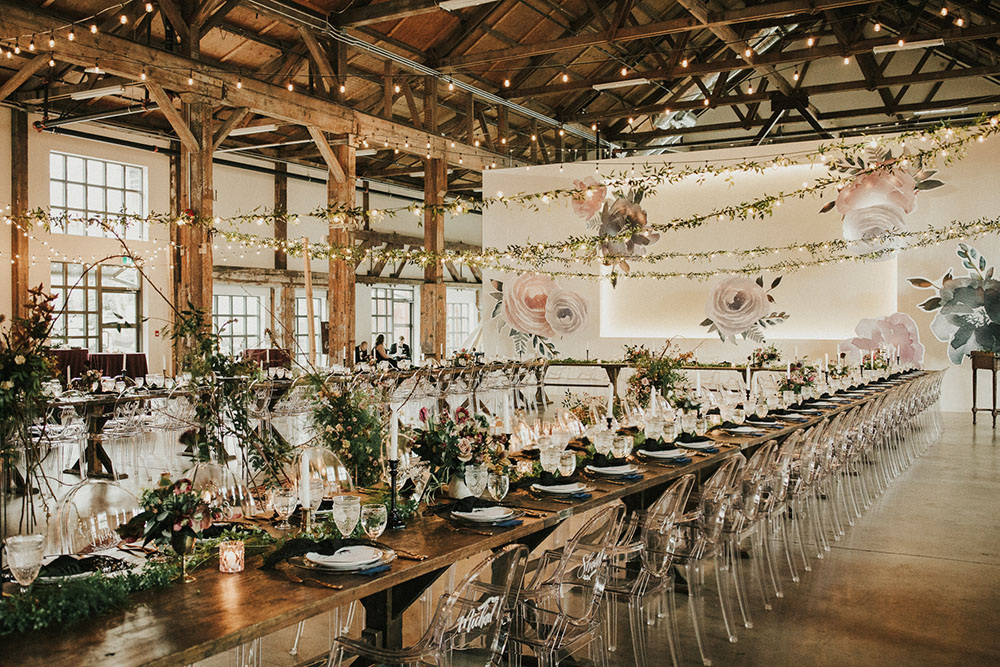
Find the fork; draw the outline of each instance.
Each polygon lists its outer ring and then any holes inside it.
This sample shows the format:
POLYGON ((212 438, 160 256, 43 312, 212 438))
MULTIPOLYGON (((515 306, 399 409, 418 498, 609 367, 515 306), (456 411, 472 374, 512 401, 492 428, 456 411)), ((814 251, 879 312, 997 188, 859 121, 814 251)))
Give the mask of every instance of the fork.
POLYGON ((306 578, 304 579, 299 577, 290 571, 286 570, 285 574, 292 582, 305 585, 314 585, 334 590, 342 590, 344 586, 333 584, 312 578, 306 578))
POLYGON ((450 524, 446 524, 451 531, 456 532, 464 532, 476 534, 486 536, 493 536, 493 534, 488 532, 465 527, 457 527, 450 524))

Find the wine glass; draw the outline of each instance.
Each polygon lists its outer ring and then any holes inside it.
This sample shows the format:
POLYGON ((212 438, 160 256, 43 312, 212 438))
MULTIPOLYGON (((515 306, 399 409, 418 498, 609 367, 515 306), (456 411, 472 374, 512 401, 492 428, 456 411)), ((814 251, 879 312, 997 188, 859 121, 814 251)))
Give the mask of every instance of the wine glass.
POLYGON ((40 534, 10 536, 5 540, 8 564, 11 573, 20 586, 21 593, 25 592, 27 588, 35 579, 39 573, 43 558, 45 542, 45 536, 40 534))
POLYGON ((611 449, 614 437, 614 433, 610 430, 600 430, 594 436, 594 443, 595 449, 599 454, 606 455, 611 449))
POLYGON ((465 483, 473 497, 477 498, 482 495, 487 486, 488 480, 488 468, 483 464, 469 464, 465 465, 464 478, 465 483))
POLYGON ((504 474, 490 472, 488 476, 487 486, 491 496, 497 501, 501 501, 507 494, 509 490, 510 479, 508 475, 504 474))
POLYGON ((733 409, 732 417, 732 421, 737 424, 743 424, 746 419, 746 411, 742 407, 738 407, 733 409))
POLYGON ((429 463, 425 462, 418 462, 411 465, 409 472, 409 477, 413 484, 414 488, 412 497, 417 503, 421 502, 422 497, 430 478, 431 472, 429 463))
POLYGON ((626 457, 631 453, 634 442, 632 436, 628 435, 624 435, 615 437, 612 444, 611 453, 614 458, 622 458, 626 457))
POLYGON ((553 473, 557 471, 559 467, 562 451, 553 447, 545 447, 547 448, 540 449, 539 456, 541 466, 545 472, 553 473))
POLYGON ((384 504, 378 503, 368 503, 361 506, 360 513, 360 519, 363 530, 369 539, 376 540, 384 531, 387 524, 387 510, 384 504))
POLYGON ((310 500, 310 508, 314 513, 318 510, 322 503, 325 493, 325 484, 324 480, 316 478, 309 478, 310 500))
POLYGON ((342 495, 333 498, 333 516, 336 526, 342 537, 346 538, 350 537, 358 523, 360 518, 361 510, 360 498, 358 496, 342 495))
POLYGON ((282 487, 274 490, 271 494, 271 505, 281 521, 276 527, 277 529, 288 530, 293 527, 288 523, 288 518, 294 510, 298 502, 298 498, 296 490, 282 487))
POLYGON ((768 407, 766 397, 762 394, 757 396, 754 408, 755 414, 758 419, 761 420, 765 419, 768 413, 768 407))
POLYGON ((577 459, 575 453, 571 451, 566 451, 561 454, 558 468, 559 472, 562 477, 569 477, 573 475, 576 469, 577 459))

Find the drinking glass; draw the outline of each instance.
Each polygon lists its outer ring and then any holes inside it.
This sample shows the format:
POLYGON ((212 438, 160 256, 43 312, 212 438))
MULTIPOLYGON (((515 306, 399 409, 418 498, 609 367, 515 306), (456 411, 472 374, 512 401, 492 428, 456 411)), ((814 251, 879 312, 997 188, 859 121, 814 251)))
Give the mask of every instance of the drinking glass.
POLYGON ((488 468, 483 464, 469 465, 468 463, 465 467, 464 477, 465 483, 473 497, 478 497, 482 495, 486 488, 488 480, 488 468))
POLYGON ((491 496, 497 501, 501 501, 507 494, 509 490, 510 479, 507 474, 489 473, 487 486, 491 496))
POLYGON ((697 412, 690 410, 682 412, 681 419, 681 431, 685 433, 694 433, 696 428, 697 416, 697 412))
POLYGON ((384 531, 387 524, 387 510, 384 504, 378 503, 369 503, 361 506, 360 513, 360 519, 363 530, 369 539, 376 540, 384 531))
POLYGON ((431 472, 429 463, 425 462, 419 462, 411 465, 409 476, 414 485, 414 489, 412 497, 417 503, 421 502, 423 494, 429 481, 431 472))
POLYGON ((561 454, 559 462, 558 471, 562 477, 569 477, 574 474, 577 462, 577 458, 574 452, 570 451, 566 451, 561 454))
POLYGON ((106 377, 102 377, 100 381, 101 387, 101 392, 112 393, 115 389, 115 382, 114 378, 106 377))
POLYGON ((553 447, 547 447, 540 450, 539 455, 541 467, 547 472, 552 473, 556 472, 559 468, 562 451, 553 447))
POLYGON ((782 400, 785 407, 787 407, 795 402, 796 396, 793 391, 782 391, 782 400))
POLYGON ((360 518, 361 508, 360 498, 358 496, 342 495, 333 498, 333 516, 335 524, 341 534, 344 538, 350 537, 358 523, 360 518))
POLYGON ((706 434, 709 427, 709 423, 707 418, 698 416, 695 420, 694 433, 698 436, 702 436, 706 434))
POLYGON ((595 450, 600 454, 607 455, 613 445, 614 433, 610 430, 600 430, 594 436, 594 442, 595 450))
POLYGON ((36 578, 42 564, 45 540, 44 535, 37 534, 9 536, 5 541, 9 568, 11 573, 21 588, 21 593, 25 592, 27 588, 36 578))
POLYGON ((286 530, 293 528, 288 522, 288 518, 294 510, 298 502, 298 497, 295 489, 283 488, 278 488, 271 492, 271 505, 281 521, 275 528, 286 530))
POLYGON ((127 386, 125 380, 116 380, 114 384, 114 389, 116 393, 120 394, 124 392, 127 386))
POLYGON ((765 419, 768 413, 768 407, 766 397, 763 395, 759 395, 756 400, 754 407, 756 417, 761 420, 765 419))
POLYGON ((322 479, 314 478, 310 478, 309 482, 310 496, 310 509, 314 512, 319 509, 325 494, 325 484, 322 479))
POLYGON ((663 435, 664 425, 664 419, 657 417, 650 417, 647 421, 644 430, 646 437, 654 440, 659 438, 663 435))
POLYGON ((732 417, 732 421, 737 424, 743 424, 746 419, 746 412, 742 407, 738 407, 733 409, 732 417))
POLYGON ((634 442, 632 436, 628 435, 618 436, 614 438, 611 450, 612 456, 615 458, 623 458, 627 456, 631 453, 634 442))

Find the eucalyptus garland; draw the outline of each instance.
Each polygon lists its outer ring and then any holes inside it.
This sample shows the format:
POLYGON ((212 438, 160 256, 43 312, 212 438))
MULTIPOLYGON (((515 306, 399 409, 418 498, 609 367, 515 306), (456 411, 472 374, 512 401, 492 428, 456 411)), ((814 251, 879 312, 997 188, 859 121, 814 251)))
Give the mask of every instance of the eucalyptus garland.
POLYGON ((97 573, 82 580, 70 581, 57 586, 33 586, 24 593, 18 593, 0 599, 0 636, 44 629, 50 627, 65 628, 110 610, 127 608, 131 594, 140 591, 164 587, 178 577, 179 569, 174 563, 157 563, 149 562, 136 571, 114 576, 97 573))

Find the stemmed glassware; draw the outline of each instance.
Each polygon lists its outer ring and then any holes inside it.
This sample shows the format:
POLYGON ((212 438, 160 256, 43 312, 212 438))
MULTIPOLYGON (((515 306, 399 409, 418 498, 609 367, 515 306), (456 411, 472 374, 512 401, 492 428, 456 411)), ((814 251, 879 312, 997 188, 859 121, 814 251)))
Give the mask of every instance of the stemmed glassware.
POLYGON ((622 458, 626 457, 631 453, 634 442, 632 436, 628 435, 624 435, 615 437, 612 444, 611 453, 614 458, 622 458))
POLYGON ((487 486, 489 473, 486 464, 468 464, 465 466, 464 477, 465 483, 473 497, 477 498, 483 494, 487 486))
POLYGON ((11 574, 20 586, 20 592, 24 593, 37 576, 40 570, 44 553, 45 536, 40 534, 10 536, 5 540, 8 564, 11 574))
POLYGON ((272 491, 270 500, 272 507, 277 514, 281 522, 275 527, 284 530, 288 530, 293 527, 288 523, 288 519, 298 503, 298 494, 294 489, 286 488, 279 488, 272 491))
POLYGON ((361 514, 361 505, 359 496, 341 495, 333 498, 333 516, 335 524, 342 537, 347 538, 351 536, 359 522, 361 514))
POLYGON ((491 496, 497 501, 501 501, 507 494, 509 490, 510 479, 508 475, 490 472, 488 476, 487 486, 491 496))
POLYGON ((576 454, 571 451, 563 451, 560 457, 558 469, 561 476, 565 478, 571 477, 575 472, 577 461, 576 454))
POLYGON ((369 539, 374 540, 381 536, 386 527, 388 516, 386 506, 380 503, 369 503, 362 506, 360 510, 360 519, 362 528, 369 539))

